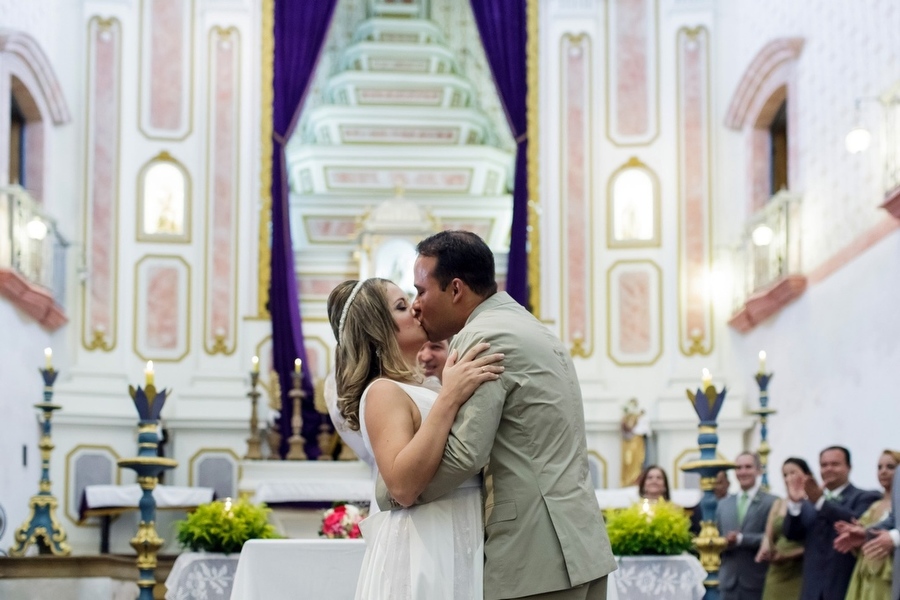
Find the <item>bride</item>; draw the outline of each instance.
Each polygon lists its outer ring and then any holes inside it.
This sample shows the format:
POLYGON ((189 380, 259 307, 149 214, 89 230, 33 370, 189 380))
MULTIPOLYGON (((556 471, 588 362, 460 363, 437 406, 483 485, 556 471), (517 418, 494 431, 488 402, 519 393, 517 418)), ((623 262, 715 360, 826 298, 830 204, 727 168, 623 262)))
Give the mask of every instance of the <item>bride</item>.
POLYGON ((433 476, 440 463, 449 432, 458 410, 479 386, 500 378, 502 354, 478 355, 488 349, 488 343, 477 344, 457 361, 455 350, 447 360, 440 394, 421 386, 422 376, 416 368, 416 354, 428 337, 413 315, 408 296, 389 280, 375 278, 341 283, 330 293, 327 304, 328 317, 336 339, 336 378, 339 410, 351 428, 359 430, 392 497, 407 509, 378 512, 361 523, 366 549, 355 598, 367 600, 444 598, 464 600, 482 599, 483 541, 481 483, 477 476, 437 501, 412 507, 433 476))

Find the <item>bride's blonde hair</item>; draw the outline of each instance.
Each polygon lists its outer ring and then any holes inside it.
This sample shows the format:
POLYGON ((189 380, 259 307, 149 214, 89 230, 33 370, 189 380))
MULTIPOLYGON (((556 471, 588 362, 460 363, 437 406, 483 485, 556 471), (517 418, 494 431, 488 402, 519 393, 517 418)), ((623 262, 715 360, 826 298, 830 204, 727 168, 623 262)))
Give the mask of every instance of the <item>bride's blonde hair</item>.
POLYGON ((422 378, 413 365, 409 365, 402 355, 396 336, 399 330, 391 314, 386 294, 386 285, 390 281, 379 278, 371 278, 363 281, 349 280, 340 284, 333 289, 327 300, 327 313, 337 344, 335 352, 335 378, 338 396, 337 406, 351 429, 359 430, 359 407, 362 393, 370 382, 379 377, 385 377, 396 381, 419 382, 422 378))

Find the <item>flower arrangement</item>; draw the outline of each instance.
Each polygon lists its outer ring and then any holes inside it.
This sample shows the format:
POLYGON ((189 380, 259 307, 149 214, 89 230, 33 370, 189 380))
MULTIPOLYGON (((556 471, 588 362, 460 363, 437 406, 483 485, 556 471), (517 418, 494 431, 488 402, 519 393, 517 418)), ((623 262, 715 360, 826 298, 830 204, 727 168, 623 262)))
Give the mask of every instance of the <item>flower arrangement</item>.
POLYGON ((616 556, 647 555, 678 555, 692 547, 692 537, 690 531, 690 520, 682 507, 662 500, 652 504, 645 500, 636 504, 629 508, 611 512, 606 519, 606 526, 613 552, 616 556))
POLYGON ((361 537, 359 523, 367 516, 366 512, 352 504, 341 502, 336 504, 331 508, 325 511, 319 532, 320 536, 332 539, 357 539, 361 537))
POLYGON ((227 498, 221 501, 216 501, 200 505, 183 520, 175 522, 177 539, 181 546, 196 551, 202 551, 228 554, 240 551, 246 541, 252 539, 269 539, 278 538, 275 528, 268 522, 268 514, 272 511, 263 504, 255 505, 243 499, 235 502, 227 498))

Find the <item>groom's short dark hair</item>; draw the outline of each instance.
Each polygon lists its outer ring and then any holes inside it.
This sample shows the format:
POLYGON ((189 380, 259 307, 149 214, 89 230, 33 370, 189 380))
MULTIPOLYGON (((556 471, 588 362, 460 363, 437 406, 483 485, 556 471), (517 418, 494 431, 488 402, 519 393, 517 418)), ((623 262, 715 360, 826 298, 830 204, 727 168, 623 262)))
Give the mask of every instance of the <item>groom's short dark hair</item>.
POLYGON ((438 282, 443 291, 455 277, 461 280, 475 293, 485 298, 497 292, 493 252, 479 236, 469 231, 455 230, 453 231, 442 231, 423 240, 417 245, 417 251, 421 256, 435 258, 435 266, 432 274, 438 282))

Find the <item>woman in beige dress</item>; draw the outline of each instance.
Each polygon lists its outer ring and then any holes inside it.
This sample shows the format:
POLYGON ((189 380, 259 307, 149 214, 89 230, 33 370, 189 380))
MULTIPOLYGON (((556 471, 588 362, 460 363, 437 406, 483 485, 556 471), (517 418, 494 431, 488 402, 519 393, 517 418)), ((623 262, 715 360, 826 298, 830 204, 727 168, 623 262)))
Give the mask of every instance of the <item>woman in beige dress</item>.
MULTIPOLYGON (((796 600, 800 596, 802 585, 803 545, 787 539, 783 531, 783 523, 787 510, 787 500, 778 498, 770 510, 763 539, 755 561, 769 563, 764 586, 763 600, 796 600)), ((805 459, 790 457, 783 463, 782 472, 786 482, 790 476, 803 475, 811 475, 811 471, 805 459)))

